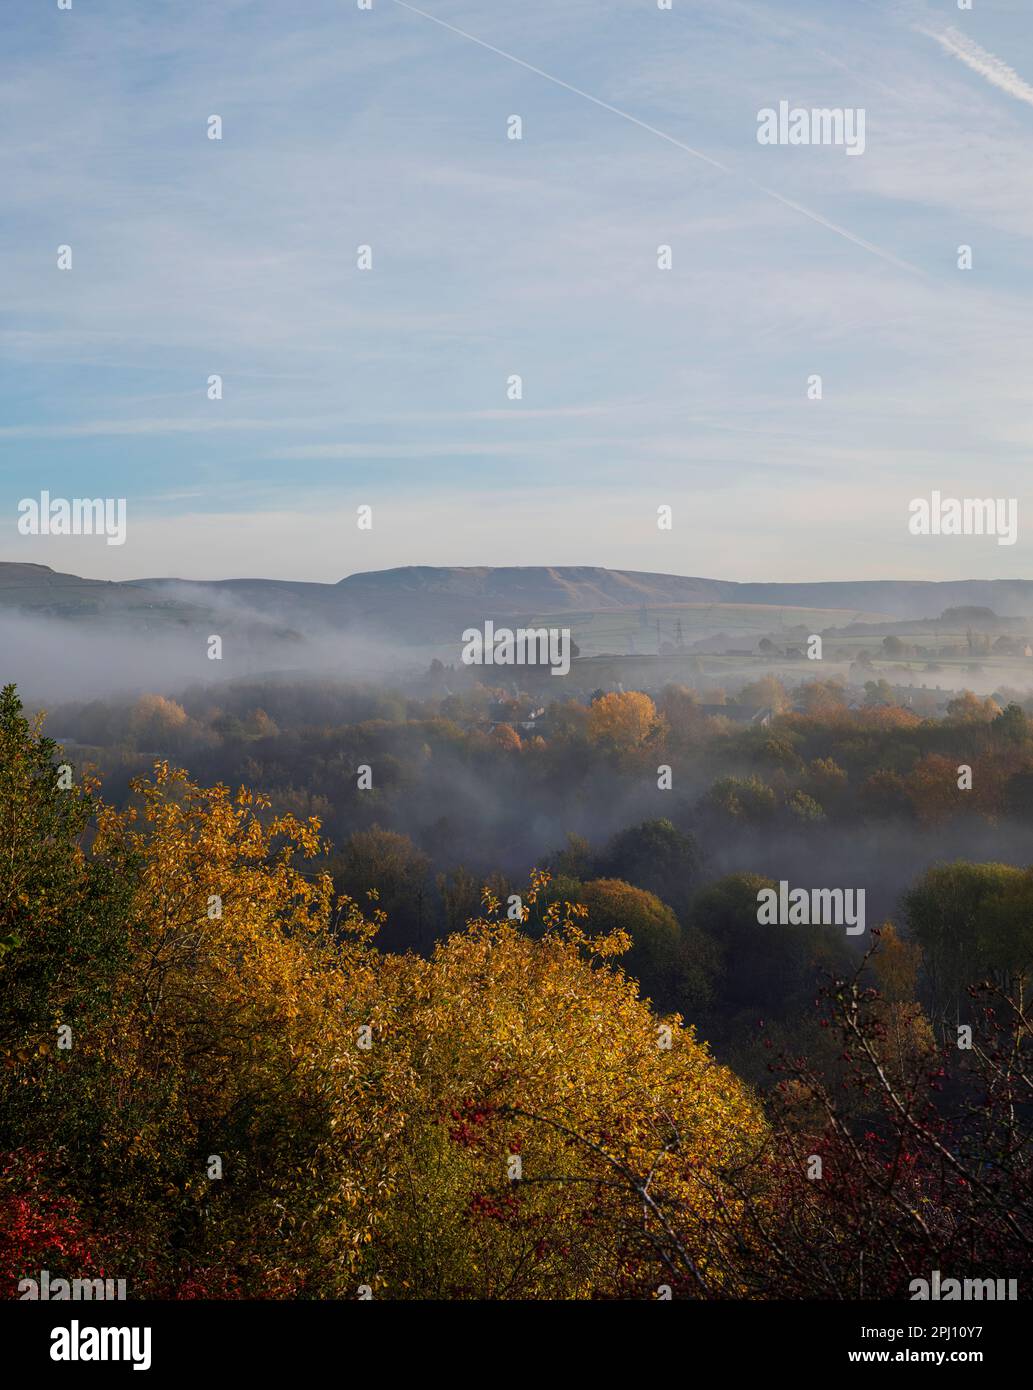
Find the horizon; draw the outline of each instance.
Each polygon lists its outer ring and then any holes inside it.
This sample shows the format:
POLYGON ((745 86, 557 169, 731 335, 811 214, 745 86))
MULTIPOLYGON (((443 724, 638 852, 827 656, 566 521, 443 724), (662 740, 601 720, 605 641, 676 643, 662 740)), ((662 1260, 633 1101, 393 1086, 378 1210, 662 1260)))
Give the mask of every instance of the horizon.
POLYGON ((580 565, 547 563, 520 565, 465 564, 424 565, 416 563, 353 571, 334 580, 310 580, 288 575, 252 574, 236 574, 224 576, 188 576, 181 574, 142 574, 116 579, 57 569, 51 565, 36 561, 0 559, 0 564, 25 564, 93 582, 135 583, 180 582, 193 584, 247 582, 266 582, 296 584, 310 584, 332 587, 354 578, 413 570, 458 571, 547 570, 552 571, 591 570, 649 577, 755 586, 786 587, 796 585, 918 584, 1033 583, 1033 577, 992 575, 986 576, 966 575, 938 578, 892 576, 798 579, 729 579, 722 575, 681 573, 673 570, 641 570, 601 564, 580 565))

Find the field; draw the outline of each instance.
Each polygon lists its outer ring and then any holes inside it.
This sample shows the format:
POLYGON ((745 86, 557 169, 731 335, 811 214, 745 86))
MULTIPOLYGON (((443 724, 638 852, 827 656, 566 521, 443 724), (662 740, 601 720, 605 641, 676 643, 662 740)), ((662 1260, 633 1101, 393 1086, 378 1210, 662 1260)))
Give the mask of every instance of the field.
POLYGON ((768 636, 777 643, 793 644, 809 633, 857 622, 871 623, 892 622, 884 615, 843 610, 752 604, 678 604, 637 608, 539 613, 527 620, 530 626, 570 627, 583 656, 640 654, 657 655, 666 643, 688 647, 701 640, 726 633, 731 646, 753 651, 761 637, 768 636), (679 622, 681 626, 681 644, 678 638, 679 622))

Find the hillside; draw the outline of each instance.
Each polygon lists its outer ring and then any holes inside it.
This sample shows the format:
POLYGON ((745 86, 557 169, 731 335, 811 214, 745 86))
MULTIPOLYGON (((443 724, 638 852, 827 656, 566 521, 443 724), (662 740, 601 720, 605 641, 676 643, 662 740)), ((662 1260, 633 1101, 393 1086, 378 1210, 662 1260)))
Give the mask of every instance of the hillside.
POLYGON ((126 582, 96 581, 54 571, 45 566, 0 561, 0 606, 41 611, 62 617, 136 612, 152 621, 162 617, 185 621, 230 604, 259 616, 301 627, 370 628, 401 637, 427 635, 427 622, 436 631, 461 621, 570 612, 596 613, 683 605, 805 609, 834 611, 836 623, 882 619, 909 620, 936 617, 946 608, 965 605, 986 606, 1002 616, 1033 615, 1033 580, 974 580, 939 582, 879 580, 796 583, 743 582, 591 567, 408 567, 354 574, 333 584, 252 578, 211 581, 147 578, 126 582))

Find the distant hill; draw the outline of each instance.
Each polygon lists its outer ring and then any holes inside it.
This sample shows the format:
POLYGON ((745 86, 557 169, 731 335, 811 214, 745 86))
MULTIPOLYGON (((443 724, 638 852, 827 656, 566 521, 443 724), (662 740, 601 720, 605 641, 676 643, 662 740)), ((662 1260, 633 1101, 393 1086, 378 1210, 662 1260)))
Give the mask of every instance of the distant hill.
POLYGON ((102 617, 167 609, 186 619, 197 611, 188 604, 178 603, 147 587, 130 582, 98 581, 58 572, 44 565, 22 563, 0 562, 0 607, 64 618, 102 617))
POLYGON ((146 578, 133 583, 146 587, 214 588, 263 602, 316 603, 344 612, 423 601, 470 604, 487 612, 591 610, 685 603, 721 603, 775 605, 857 611, 910 618, 935 617, 946 607, 966 605, 989 606, 1002 615, 1033 615, 1033 580, 904 581, 884 580, 791 583, 741 582, 592 567, 441 567, 415 566, 354 574, 333 585, 262 579, 238 579, 209 582, 146 578))
POLYGON ((40 610, 66 617, 134 612, 184 621, 231 603, 274 621, 305 628, 314 623, 336 628, 377 627, 412 636, 460 621, 574 611, 595 612, 681 605, 750 605, 836 611, 838 621, 879 616, 901 620, 931 618, 952 607, 986 607, 1003 616, 1033 615, 1033 580, 910 581, 880 580, 791 583, 742 582, 592 567, 407 567, 355 574, 332 584, 249 578, 213 581, 144 578, 130 582, 96 581, 54 571, 45 566, 0 561, 0 606, 40 610))

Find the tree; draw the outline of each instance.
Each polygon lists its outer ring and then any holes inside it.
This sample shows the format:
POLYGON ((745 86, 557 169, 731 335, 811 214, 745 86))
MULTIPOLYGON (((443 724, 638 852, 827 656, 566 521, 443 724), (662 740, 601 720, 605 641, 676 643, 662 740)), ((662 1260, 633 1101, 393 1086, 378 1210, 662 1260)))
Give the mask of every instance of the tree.
POLYGON ((599 856, 596 869, 600 877, 623 879, 678 905, 684 903, 695 889, 701 870, 701 857, 694 836, 678 831, 669 819, 654 819, 622 830, 611 839, 599 856))
POLYGON ((891 1002, 910 1002, 915 1000, 922 957, 922 950, 918 943, 904 939, 892 922, 887 922, 879 929, 880 948, 873 956, 873 971, 883 997, 891 1002))
POLYGON ((763 824, 773 819, 776 811, 776 798, 773 789, 756 776, 746 778, 728 777, 719 779, 713 783, 704 799, 704 804, 728 817, 751 824, 763 824))
POLYGON ((605 694, 590 705, 588 720, 588 735, 592 742, 605 745, 620 751, 627 751, 639 747, 655 727, 657 719, 656 707, 650 697, 640 692, 631 691, 605 694))
POLYGON ((893 818, 914 819, 914 806, 905 780, 895 771, 883 769, 876 772, 865 781, 860 788, 859 799, 862 809, 877 821, 893 818))
POLYGON ((481 898, 481 889, 478 879, 461 864, 449 874, 436 875, 436 885, 444 907, 446 930, 450 933, 464 929, 467 923, 477 916, 481 898))
POLYGON ((1011 702, 991 721, 991 731, 994 737, 1008 742, 1021 743, 1030 738, 1030 721, 1019 704, 1011 702))
POLYGON ((547 713, 547 726, 550 732, 550 742, 584 745, 582 741, 586 738, 589 727, 590 717, 589 708, 576 701, 554 701, 549 705, 547 713))
MULTIPOLYGON (((246 789, 202 788, 164 762, 133 784, 134 804, 122 812, 56 784, 52 746, 28 724, 11 690, 0 701, 4 925, 9 939, 0 969, 9 1051, 0 1072, 5 1097, 31 1093, 31 1104, 2 1107, 6 1158, 0 1165, 0 1271, 25 1273, 24 1261, 72 1261, 81 1275, 111 1255, 133 1296, 353 1296, 360 1283, 397 1297, 641 1297, 665 1278, 713 1293, 729 1288, 728 1247, 709 1221, 729 1166, 743 1165, 764 1139, 763 1117, 749 1093, 674 1016, 658 1020, 616 961, 631 941, 624 929, 588 935, 583 908, 546 906, 537 937, 508 917, 506 900, 488 888, 483 915, 439 945, 432 958, 382 953, 371 942, 383 914, 366 917, 311 865, 326 858, 317 821, 279 815, 246 789), (71 1052, 16 1045, 48 1019, 55 999, 76 1027, 71 1052), (106 982, 101 1009, 63 971, 50 938, 70 928, 78 977, 106 982), (109 880, 118 887, 113 938, 98 910, 76 922, 109 880), (21 982, 19 957, 46 964, 37 998, 21 982)), ((668 908, 625 885, 659 931, 678 932, 668 908)), ((529 913, 548 884, 540 874, 523 894, 529 913)), ((404 846, 380 838, 373 850, 409 862, 404 846)))
POLYGON ((384 978, 396 1001, 386 1009, 407 1022, 389 1041, 414 1067, 409 1124, 386 1145, 384 1161, 391 1188, 367 1259, 393 1297, 548 1298, 649 1296, 662 1281, 698 1293, 734 1292, 728 1235, 717 1236, 710 1219, 719 1201, 737 1201, 723 1174, 745 1164, 764 1140, 763 1119, 746 1089, 674 1018, 661 1021, 638 999, 636 985, 608 965, 626 939, 585 934, 584 925, 555 913, 552 925, 536 940, 497 915, 497 903, 464 935, 439 944, 430 963, 411 956, 384 978))
POLYGON ((683 736, 696 730, 700 723, 701 714, 698 695, 694 690, 683 685, 669 684, 663 688, 660 696, 658 708, 670 727, 675 733, 683 736))
POLYGON ((423 943, 428 924, 427 903, 430 868, 430 860, 408 836, 375 824, 368 830, 356 832, 347 840, 341 852, 330 860, 329 867, 338 891, 358 902, 366 902, 371 891, 375 893, 378 907, 386 914, 386 924, 382 933, 383 942, 403 948, 423 943))
POLYGON ((140 814, 100 810, 96 850, 137 866, 128 958, 107 1024, 90 1032, 76 1048, 108 1074, 108 1085, 92 1097, 100 1137, 89 1163, 79 1156, 76 1172, 112 1226, 132 1230, 131 1248, 123 1254, 133 1283, 171 1290, 195 1270, 228 1269, 242 1290, 294 1289, 321 1270, 327 1291, 353 1285, 357 1245, 373 1216, 358 1200, 361 1181, 349 1154, 369 1128, 361 1093, 362 1059, 352 1041, 356 1025, 373 1017, 370 972, 363 968, 363 942, 373 929, 350 904, 334 912, 331 879, 298 866, 319 853, 318 824, 281 816, 262 822, 268 803, 242 790, 233 797, 225 787, 201 788, 160 763, 152 780, 136 782, 140 814))
POLYGON ((621 962, 627 973, 641 982, 644 993, 665 1008, 698 1006, 709 998, 717 962, 717 953, 705 935, 691 926, 684 932, 673 910, 654 894, 615 878, 599 878, 583 885, 577 899, 588 908, 589 919, 596 930, 606 933, 622 930, 631 938, 631 948, 621 962))
POLYGON ((75 778, 58 745, 43 735, 41 718, 30 723, 12 685, 0 691, 0 1061, 0 1150, 53 1143, 58 1133, 75 1146, 81 1118, 72 1080, 80 1061, 77 1052, 58 1051, 58 1027, 82 1033, 110 1014, 126 956, 132 883, 124 866, 83 849, 95 808, 93 781, 75 778))
POLYGON ((956 1022, 966 1007, 962 996, 966 985, 990 979, 1007 992, 1020 995, 1033 967, 1033 871, 998 863, 972 863, 961 860, 928 869, 904 896, 905 917, 912 936, 922 948, 936 1013, 956 1022))
POLYGON ((188 723, 187 711, 176 701, 157 694, 145 694, 140 696, 129 713, 129 730, 139 746, 148 749, 160 748, 165 745, 171 736, 184 731, 188 723))
POLYGON ((804 788, 819 805, 828 809, 838 810, 844 805, 848 786, 848 776, 832 757, 815 759, 808 765, 804 788))
POLYGON ((563 849, 554 852, 550 857, 549 864, 554 875, 583 879, 589 875, 592 861, 591 845, 587 839, 572 832, 568 832, 563 849))
POLYGON ((739 702, 746 706, 758 709, 769 707, 778 714, 789 707, 789 698, 784 685, 778 678, 768 675, 744 686, 738 695, 739 702))
POLYGON ((883 677, 876 680, 869 680, 864 683, 866 705, 875 706, 889 706, 895 704, 895 699, 892 688, 883 677))
POLYGON ((908 789, 917 817, 922 824, 933 825, 941 823, 957 813, 964 807, 964 795, 959 793, 957 785, 957 761, 937 754, 929 754, 918 761, 912 769, 907 780, 908 789))
POLYGON ((962 695, 949 701, 947 707, 947 719, 950 723, 963 725, 968 724, 989 724, 1000 716, 1002 712, 999 705, 991 698, 981 699, 970 691, 964 691, 962 695))
POLYGON ((786 729, 773 730, 760 728, 746 730, 740 737, 739 744, 753 762, 762 766, 796 770, 801 767, 801 760, 795 746, 800 740, 800 736, 786 729))
POLYGON ((824 681, 815 680, 802 683, 796 692, 800 707, 805 714, 828 714, 835 710, 846 709, 846 697, 842 684, 834 680, 824 681))
POLYGON ((248 717, 247 726, 248 732, 259 738, 275 738, 279 732, 276 722, 261 708, 255 708, 248 717))
POLYGON ((834 1076, 821 1075, 800 1054, 774 1054, 770 1069, 778 1079, 771 1107, 772 1139, 752 1171, 763 1197, 755 1199, 742 1182, 740 1204, 719 1208, 717 1220, 742 1239, 737 1274, 752 1296, 803 1299, 901 1299, 912 1295, 916 1271, 975 1279, 1021 1279, 1033 1255, 1033 1086, 1030 1063, 1033 1034, 1021 1001, 996 989, 980 991, 973 1048, 934 1047, 912 1005, 890 1002, 864 982, 870 954, 853 973, 832 979, 819 998, 821 1021, 835 1045, 840 1059, 834 1076), (858 1129, 846 1106, 862 1096, 874 1117, 858 1129), (903 1048, 899 1046, 901 1018, 911 1020, 912 1034, 903 1048), (811 1120, 808 1129, 800 1126, 801 1099, 811 1120))
POLYGON ((819 802, 802 790, 796 789, 787 795, 785 804, 790 813, 798 820, 805 823, 816 823, 825 820, 825 811, 819 802))
POLYGON ((777 887, 772 881, 753 874, 738 873, 716 880, 697 895, 692 908, 692 922, 718 948, 720 964, 714 988, 715 999, 728 1008, 754 1010, 754 1016, 772 1014, 784 1017, 798 1010, 806 999, 813 997, 814 983, 819 971, 846 960, 843 932, 826 926, 761 925, 758 921, 758 895, 761 889, 777 887))

